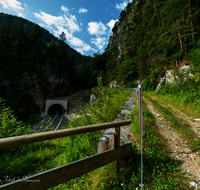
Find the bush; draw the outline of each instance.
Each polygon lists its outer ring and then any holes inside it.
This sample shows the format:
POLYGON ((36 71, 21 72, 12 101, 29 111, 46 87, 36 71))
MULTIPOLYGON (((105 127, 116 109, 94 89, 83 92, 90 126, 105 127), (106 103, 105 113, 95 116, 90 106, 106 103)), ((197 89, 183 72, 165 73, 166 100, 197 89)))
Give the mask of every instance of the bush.
POLYGON ((21 121, 17 121, 17 118, 13 115, 13 111, 8 107, 6 107, 5 102, 1 97, 0 99, 0 138, 4 138, 8 137, 17 136, 28 134, 30 134, 31 128, 30 130, 30 126, 25 126, 21 121))
POLYGON ((156 89, 157 82, 156 81, 154 77, 152 78, 148 76, 147 76, 143 83, 143 90, 146 91, 155 91, 156 89))

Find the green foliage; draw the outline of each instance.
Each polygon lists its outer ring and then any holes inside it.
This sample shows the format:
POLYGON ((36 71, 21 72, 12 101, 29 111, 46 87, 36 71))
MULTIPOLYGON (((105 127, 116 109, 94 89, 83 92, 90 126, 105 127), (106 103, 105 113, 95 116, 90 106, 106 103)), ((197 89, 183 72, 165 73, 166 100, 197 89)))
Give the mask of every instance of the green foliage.
MULTIPOLYGON (((36 174, 83 158, 93 155, 97 153, 97 148, 99 139, 103 131, 96 131, 98 132, 87 133, 53 140, 46 143, 36 143, 28 145, 24 147, 19 148, 18 151, 13 152, 6 149, 4 153, 0 152, 1 153, 0 162, 2 165, 0 172, 0 178, 2 179, 5 174, 10 177, 18 176, 22 176, 36 174)), ((98 86, 95 91, 97 96, 96 101, 91 105, 87 105, 87 107, 79 112, 66 127, 68 128, 72 127, 83 126, 92 124, 101 123, 105 121, 112 121, 116 116, 118 114, 124 103, 130 96, 130 91, 120 91, 116 89, 109 89, 102 86, 101 80, 99 77, 98 82, 98 86), (110 101, 109 105, 107 105, 109 100, 110 101)), ((74 179, 63 185, 69 188, 75 187, 76 183, 78 187, 84 183, 88 184, 87 183, 87 175, 84 175, 79 178, 74 179)), ((30 120, 34 120, 37 116, 32 116, 30 120)), ((6 121, 9 122, 8 118, 6 121)), ((62 186, 62 184, 58 186, 62 186)))
MULTIPOLYGON (((119 78, 119 81, 125 84, 138 79, 142 80, 149 76, 155 83, 160 77, 159 71, 161 73, 167 69, 170 69, 177 66, 183 59, 189 55, 188 52, 194 52, 192 48, 195 48, 199 37, 199 22, 198 24, 200 9, 200 5, 198 1, 177 0, 157 1, 149 1, 142 0, 138 1, 133 1, 127 5, 127 7, 121 12, 119 21, 115 25, 113 29, 113 34, 109 41, 107 49, 106 49, 108 57, 107 62, 107 66, 109 81, 119 78), (119 46, 123 46, 124 41, 126 42, 122 52, 118 51, 119 46), (125 72, 128 70, 135 74, 130 74, 131 77, 127 77, 128 72, 125 72), (127 60, 131 60, 130 64, 127 64, 127 60)), ((156 88, 150 87, 151 91, 156 88)))
POLYGON ((147 76, 144 81, 143 83, 143 87, 144 91, 155 91, 156 89, 156 85, 157 85, 156 81, 154 77, 150 78, 151 77, 147 76))
POLYGON ((21 121, 17 121, 17 118, 13 115, 13 111, 8 107, 6 107, 5 102, 1 97, 0 99, 0 138, 4 138, 8 137, 17 136, 28 134, 30 134, 30 126, 25 126, 21 121))
POLYGON ((39 26, 21 18, 17 18, 17 17, 0 13, 0 55, 1 59, 0 66, 0 97, 4 98, 7 104, 21 120, 27 120, 31 114, 40 114, 40 109, 38 109, 34 99, 36 89, 39 88, 44 98, 49 98, 49 96, 56 95, 62 96, 71 91, 76 91, 84 87, 82 84, 82 76, 77 64, 87 64, 91 59, 90 57, 84 56, 74 52, 65 42, 65 33, 60 34, 60 39, 53 37, 44 29, 39 26), (58 77, 59 82, 53 90, 49 79, 52 75, 58 77))
POLYGON ((102 78, 98 78, 98 85, 96 88, 92 88, 91 93, 95 94, 96 98, 95 102, 91 105, 87 105, 87 108, 78 113, 79 116, 75 117, 72 122, 69 126, 75 127, 83 125, 88 125, 106 122, 112 121, 116 116, 122 108, 124 102, 128 99, 130 95, 130 91, 120 91, 117 89, 110 89, 106 87, 103 87, 101 79, 102 78))
POLYGON ((30 85, 31 81, 31 77, 30 76, 27 72, 23 74, 21 80, 19 81, 19 85, 18 89, 21 91, 20 95, 22 96, 26 94, 30 94, 31 92, 30 85))

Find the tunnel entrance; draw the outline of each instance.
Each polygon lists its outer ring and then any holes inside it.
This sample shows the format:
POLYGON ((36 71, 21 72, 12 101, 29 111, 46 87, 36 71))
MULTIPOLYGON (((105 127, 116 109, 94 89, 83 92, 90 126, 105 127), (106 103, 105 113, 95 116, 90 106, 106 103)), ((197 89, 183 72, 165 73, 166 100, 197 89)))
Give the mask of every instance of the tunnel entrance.
POLYGON ((58 114, 61 115, 65 113, 65 110, 63 106, 59 104, 54 104, 52 105, 48 108, 47 115, 54 115, 58 114))
POLYGON ((66 112, 67 110, 67 102, 69 101, 65 100, 52 100, 48 99, 47 101, 46 99, 45 111, 45 115, 54 114, 58 114, 56 113, 60 114, 60 113, 62 114, 66 112))

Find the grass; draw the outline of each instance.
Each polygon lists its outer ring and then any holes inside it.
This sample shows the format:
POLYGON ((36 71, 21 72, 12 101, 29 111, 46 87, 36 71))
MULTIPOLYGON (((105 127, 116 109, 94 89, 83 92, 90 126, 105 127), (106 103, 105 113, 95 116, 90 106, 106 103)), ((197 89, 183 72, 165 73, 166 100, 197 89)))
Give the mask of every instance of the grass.
POLYGON ((173 114, 169 109, 163 106, 156 101, 153 100, 149 95, 145 95, 145 97, 149 99, 154 105, 158 110, 160 112, 164 115, 165 118, 171 122, 171 127, 172 127, 178 131, 182 136, 183 139, 187 140, 187 142, 189 146, 192 150, 193 151, 199 151, 200 149, 200 140, 195 133, 191 130, 190 126, 185 123, 182 122, 182 120, 175 116, 173 114))
POLYGON ((162 94, 156 93, 152 92, 154 93, 147 93, 164 104, 167 102, 168 103, 172 105, 180 110, 186 114, 191 117, 200 118, 200 109, 198 109, 199 104, 200 105, 198 101, 200 100, 192 101, 192 97, 195 97, 196 95, 196 93, 189 93, 180 95, 172 94, 162 94))
MULTIPOLYGON (((159 134, 157 126, 155 124, 155 118, 149 111, 144 103, 143 109, 144 113, 144 181, 145 189, 154 189, 158 190, 164 189, 168 190, 169 189, 190 189, 188 185, 189 181, 181 170, 179 162, 170 158, 168 154, 169 150, 167 148, 166 143, 166 139, 159 134)), ((64 185, 62 184, 52 189, 60 189, 58 188, 67 189, 108 189, 106 190, 115 189, 132 189, 139 188, 140 178, 140 155, 140 147, 136 145, 140 143, 140 134, 138 116, 138 109, 137 104, 133 109, 131 117, 132 123, 131 128, 133 132, 134 140, 135 143, 133 143, 131 156, 125 160, 120 160, 120 164, 121 166, 119 171, 117 171, 116 166, 116 162, 114 162, 98 169, 82 176, 78 178, 71 180, 64 185)))
MULTIPOLYGON (((96 132, 62 138, 49 141, 44 145, 39 143, 23 146, 14 152, 9 152, 2 151, 0 159, 1 169, 0 168, 1 180, 5 174, 10 178, 39 173, 58 166, 75 161, 96 153, 97 149, 98 140, 102 132, 96 132)), ((184 175, 180 168, 180 163, 177 162, 169 157, 165 139, 159 134, 157 126, 155 124, 155 118, 149 111, 144 103, 143 109, 144 115, 144 181, 145 189, 189 189, 188 185, 189 181, 184 175)), ((116 161, 79 177, 50 189, 117 189, 134 189, 139 186, 140 180, 140 143, 138 116, 138 108, 137 104, 132 111, 131 118, 132 121, 131 128, 133 132, 134 142, 132 148, 132 156, 120 161, 121 168, 117 172, 116 165, 116 161)), ((97 96, 100 101, 80 112, 80 117, 75 117, 68 127, 75 127, 86 124, 106 122, 110 119, 111 122, 116 116, 129 96, 130 92, 123 91, 121 92, 107 92, 97 96)), ((101 87, 100 93, 104 92, 101 87)))
MULTIPOLYGON (((166 145, 167 143, 165 138, 158 133, 158 128, 155 123, 155 118, 147 108, 145 102, 143 103, 144 125, 144 137, 143 135, 144 143, 144 181, 145 189, 189 189, 188 185, 189 181, 185 177, 181 171, 180 167, 180 163, 179 163, 174 160, 170 158, 168 152, 170 152, 166 145)), ((132 116, 132 130, 136 136, 135 138, 139 145, 140 139, 140 134, 138 117, 132 116)), ((140 181, 139 177, 141 172, 135 171, 135 177, 131 176, 137 181, 140 181)), ((138 110, 136 106, 134 110, 134 115, 138 115, 138 110)), ((138 166, 140 169, 140 162, 138 166)))
MULTIPOLYGON (((53 140, 49 141, 45 144, 41 143, 36 143, 28 145, 20 146, 16 148, 6 149, 0 151, 0 165, 1 163, 0 173, 1 185, 6 183, 5 176, 8 176, 9 179, 20 179, 24 176, 27 176, 39 173, 50 169, 56 167, 81 159, 97 153, 98 142, 101 135, 103 131, 96 131, 98 132, 87 133, 53 140)), ((80 117, 76 117, 70 122, 68 127, 74 127, 106 122, 113 120, 119 112, 130 95, 130 91, 119 91, 115 89, 109 90, 105 88, 100 87, 95 90, 99 91, 96 102, 91 106, 88 105, 86 109, 79 112, 80 117), (109 109, 111 111, 108 113, 109 109)), ((87 178, 91 174, 87 174, 59 186, 69 186, 73 186, 78 183, 78 184, 82 183, 83 179, 87 178)), ((100 182, 94 182, 92 179, 91 182, 92 186, 102 186, 100 182)), ((87 187, 87 184, 83 185, 83 186, 87 187)), ((109 166, 105 166, 106 168, 109 166)))

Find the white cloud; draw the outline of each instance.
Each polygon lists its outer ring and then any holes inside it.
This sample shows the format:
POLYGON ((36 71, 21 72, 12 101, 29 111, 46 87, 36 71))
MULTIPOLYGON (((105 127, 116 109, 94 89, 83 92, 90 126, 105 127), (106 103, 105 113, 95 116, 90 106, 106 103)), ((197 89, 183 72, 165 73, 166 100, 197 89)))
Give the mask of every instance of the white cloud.
POLYGON ((97 50, 93 48, 89 45, 88 44, 84 44, 84 46, 82 47, 76 48, 76 51, 81 52, 79 53, 84 54, 84 52, 91 51, 97 52, 97 50))
POLYGON ((29 7, 24 3, 25 8, 29 7))
POLYGON ((64 22, 64 18, 61 16, 55 17, 57 16, 53 16, 50 14, 48 14, 44 12, 40 11, 40 13, 34 13, 35 17, 39 19, 45 23, 49 26, 54 25, 59 25, 63 23, 64 22))
POLYGON ((16 0, 0 0, 0 4, 2 4, 3 8, 12 10, 19 11, 24 10, 24 8, 22 7, 20 2, 16 0))
POLYGON ((82 13, 88 12, 88 10, 84 8, 81 7, 79 10, 80 15, 82 13))
POLYGON ((108 25, 110 29, 110 32, 112 32, 112 29, 117 21, 119 21, 117 19, 115 20, 111 19, 113 20, 111 20, 107 23, 107 27, 108 25))
POLYGON ((65 24, 68 28, 69 26, 69 29, 72 33, 76 31, 80 31, 82 29, 80 29, 75 16, 70 14, 69 13, 69 17, 68 18, 65 14, 64 17, 65 24))
POLYGON ((75 46, 80 47, 84 46, 84 44, 82 40, 78 38, 74 37, 73 36, 70 40, 69 38, 70 44, 71 44, 75 46))
POLYGON ((92 22, 88 23, 88 31, 91 35, 95 35, 97 37, 95 38, 91 38, 91 43, 95 45, 98 49, 101 53, 102 52, 105 46, 108 42, 108 38, 112 32, 112 28, 113 28, 115 24, 118 20, 112 20, 114 19, 110 20, 107 24, 103 24, 102 22, 96 23, 98 22, 92 22), (106 29, 110 28, 109 29, 109 30, 106 29))
POLYGON ((24 18, 24 14, 19 12, 18 15, 19 16, 23 18, 24 18))
POLYGON ((105 44, 106 46, 106 39, 104 36, 103 38, 97 37, 96 39, 94 38, 91 39, 91 43, 95 44, 97 48, 101 51, 103 50, 104 46, 105 44))
POLYGON ((132 1, 133 0, 129 0, 129 2, 127 1, 123 1, 125 2, 119 4, 117 3, 115 7, 115 8, 119 10, 123 10, 127 5, 130 1, 131 3, 132 1))
POLYGON ((62 11, 67 12, 70 10, 66 7, 62 5, 61 8, 62 11))
POLYGON ((66 37, 66 38, 68 41, 74 36, 70 33, 69 32, 66 28, 65 28, 62 26, 57 26, 57 30, 54 30, 52 29, 57 37, 58 36, 63 32, 65 33, 66 37))
POLYGON ((48 28, 51 28, 53 24, 54 25, 58 28, 58 26, 62 26, 68 28, 68 29, 71 33, 82 30, 80 29, 75 16, 70 14, 67 17, 66 15, 62 16, 54 16, 50 14, 48 14, 44 12, 40 11, 40 13, 34 13, 35 16, 42 21, 47 24, 48 28))
POLYGON ((25 3, 23 8, 21 3, 22 2, 20 2, 16 0, 0 0, 0 4, 2 4, 3 8, 6 9, 12 10, 16 12, 18 15, 19 16, 24 17, 24 16, 23 12, 25 8, 27 8, 26 4, 25 3))
POLYGON ((107 27, 101 22, 97 23, 98 22, 92 22, 88 23, 89 27, 88 28, 88 32, 92 35, 97 35, 95 36, 104 35, 106 34, 107 27))
POLYGON ((40 26, 46 27, 50 29, 54 32, 54 35, 58 36, 63 32, 65 33, 67 42, 69 42, 70 45, 77 47, 78 48, 75 48, 77 51, 83 54, 86 52, 91 50, 96 52, 98 50, 93 49, 90 45, 86 44, 85 42, 78 38, 73 36, 73 33, 81 30, 78 24, 75 16, 71 14, 67 13, 67 15, 56 16, 40 11, 40 13, 34 13, 35 17, 41 20, 40 26))

